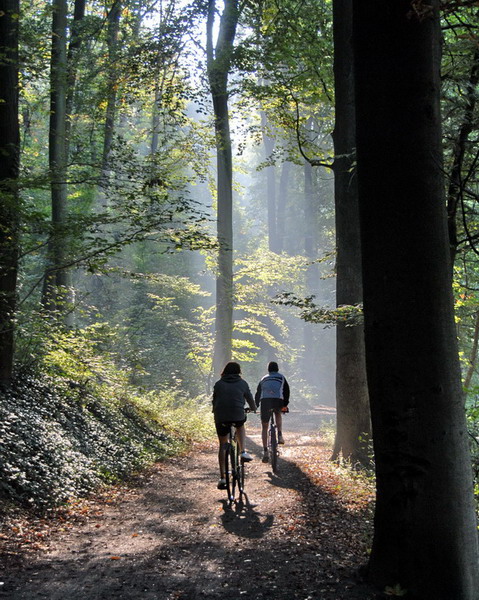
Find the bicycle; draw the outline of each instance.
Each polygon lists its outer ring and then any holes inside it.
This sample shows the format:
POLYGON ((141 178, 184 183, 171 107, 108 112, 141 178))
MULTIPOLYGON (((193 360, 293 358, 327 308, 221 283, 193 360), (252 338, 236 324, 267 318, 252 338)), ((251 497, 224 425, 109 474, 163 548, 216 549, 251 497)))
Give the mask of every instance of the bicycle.
POLYGON ((274 409, 270 409, 270 414, 267 440, 269 460, 270 461, 273 473, 277 474, 278 450, 278 443, 277 428, 274 409))
MULTIPOLYGON (((270 461, 273 473, 276 474, 277 472, 278 458, 279 454, 278 445, 278 430, 276 422, 275 410, 271 408, 270 414, 267 441, 269 461, 270 461)), ((283 407, 281 411, 283 415, 290 411, 287 407, 283 407)))
MULTIPOLYGON (((243 496, 246 496, 244 487, 245 477, 245 462, 241 456, 238 442, 236 438, 236 428, 231 423, 228 437, 228 441, 225 448, 225 471, 226 487, 229 504, 235 503, 236 488, 239 492, 237 501, 241 502, 243 496)), ((245 412, 250 412, 247 408, 245 412)))

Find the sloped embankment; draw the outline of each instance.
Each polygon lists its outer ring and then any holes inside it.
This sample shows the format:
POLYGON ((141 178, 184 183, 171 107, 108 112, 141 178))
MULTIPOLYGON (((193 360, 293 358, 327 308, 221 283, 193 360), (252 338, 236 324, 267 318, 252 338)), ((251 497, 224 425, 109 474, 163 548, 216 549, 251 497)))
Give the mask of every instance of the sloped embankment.
MULTIPOLYGON (((185 441, 178 433, 170 432, 155 417, 155 408, 152 400, 148 411, 131 398, 111 396, 107 398, 75 382, 55 382, 52 378, 24 376, 17 379, 9 389, 0 392, 0 499, 4 509, 9 503, 42 511, 60 504, 73 497, 81 497, 105 483, 115 482, 157 460, 175 454, 185 446, 185 441)), ((157 405, 156 414, 160 415, 163 409, 157 405)))

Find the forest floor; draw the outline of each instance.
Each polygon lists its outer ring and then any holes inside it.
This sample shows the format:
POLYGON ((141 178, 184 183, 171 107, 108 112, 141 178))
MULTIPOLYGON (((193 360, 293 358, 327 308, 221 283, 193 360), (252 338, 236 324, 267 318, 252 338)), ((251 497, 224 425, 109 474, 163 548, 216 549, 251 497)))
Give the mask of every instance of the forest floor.
POLYGON ((248 448, 256 459, 247 465, 247 501, 241 506, 229 507, 225 501, 225 492, 217 490, 217 449, 214 443, 195 448, 192 453, 157 464, 128 485, 116 487, 96 497, 79 502, 50 519, 26 519, 19 514, 6 522, 0 535, 0 598, 11 600, 31 600, 45 598, 52 600, 243 600, 370 600, 386 597, 368 588, 359 575, 361 565, 365 562, 371 533, 371 488, 359 480, 352 480, 329 461, 330 449, 319 433, 319 422, 335 416, 328 407, 319 407, 306 413, 291 413, 285 417, 285 444, 282 448, 277 477, 260 459, 261 447, 259 420, 252 414, 247 422, 248 448))

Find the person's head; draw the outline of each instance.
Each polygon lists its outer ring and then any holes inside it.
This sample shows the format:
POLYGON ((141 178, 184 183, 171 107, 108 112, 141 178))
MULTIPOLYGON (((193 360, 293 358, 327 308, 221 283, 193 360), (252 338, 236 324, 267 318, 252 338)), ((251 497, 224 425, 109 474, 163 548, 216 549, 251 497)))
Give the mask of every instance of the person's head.
POLYGON ((279 370, 279 368, 277 362, 273 361, 270 361, 268 365, 268 372, 278 372, 279 370))
POLYGON ((227 375, 240 375, 241 373, 241 368, 238 362, 228 362, 225 366, 222 373, 221 374, 222 376, 227 375))

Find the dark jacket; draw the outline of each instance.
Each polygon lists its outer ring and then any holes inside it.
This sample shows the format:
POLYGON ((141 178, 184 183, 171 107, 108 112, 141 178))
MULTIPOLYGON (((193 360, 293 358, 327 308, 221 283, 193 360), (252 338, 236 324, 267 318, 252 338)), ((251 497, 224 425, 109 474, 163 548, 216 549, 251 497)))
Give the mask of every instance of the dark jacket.
POLYGON ((213 411, 216 423, 241 421, 245 419, 245 401, 247 401, 252 411, 256 410, 253 397, 246 381, 242 379, 240 375, 230 375, 223 376, 215 383, 213 391, 213 411))
POLYGON ((278 372, 271 372, 262 378, 258 385, 255 395, 255 402, 258 407, 262 399, 269 398, 279 399, 283 400, 283 405, 285 406, 289 405, 290 391, 289 385, 284 375, 278 372))

